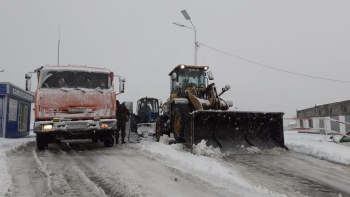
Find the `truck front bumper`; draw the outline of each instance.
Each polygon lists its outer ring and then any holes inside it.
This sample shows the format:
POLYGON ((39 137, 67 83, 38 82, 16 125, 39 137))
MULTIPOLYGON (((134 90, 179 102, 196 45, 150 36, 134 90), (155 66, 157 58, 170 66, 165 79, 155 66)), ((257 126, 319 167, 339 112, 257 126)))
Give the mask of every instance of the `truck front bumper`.
POLYGON ((84 132, 91 133, 88 131, 100 131, 115 130, 116 128, 117 123, 116 119, 104 119, 99 121, 91 120, 67 121, 56 122, 52 121, 39 121, 34 123, 34 133, 71 133, 71 134, 84 132))

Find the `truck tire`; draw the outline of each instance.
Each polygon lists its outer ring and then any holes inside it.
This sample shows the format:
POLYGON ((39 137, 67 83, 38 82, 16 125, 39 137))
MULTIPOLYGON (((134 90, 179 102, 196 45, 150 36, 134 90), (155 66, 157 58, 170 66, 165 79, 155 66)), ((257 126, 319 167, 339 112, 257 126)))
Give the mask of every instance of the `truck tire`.
POLYGON ((37 149, 39 150, 43 150, 47 148, 48 148, 48 140, 46 136, 42 134, 37 134, 36 137, 37 149))
POLYGON ((106 133, 104 137, 104 146, 107 147, 113 147, 114 143, 114 139, 113 132, 108 132, 110 133, 106 133))
POLYGON ((186 122, 188 120, 188 116, 189 112, 187 105, 175 105, 172 112, 172 131, 175 139, 179 142, 184 142, 184 136, 185 132, 186 122))

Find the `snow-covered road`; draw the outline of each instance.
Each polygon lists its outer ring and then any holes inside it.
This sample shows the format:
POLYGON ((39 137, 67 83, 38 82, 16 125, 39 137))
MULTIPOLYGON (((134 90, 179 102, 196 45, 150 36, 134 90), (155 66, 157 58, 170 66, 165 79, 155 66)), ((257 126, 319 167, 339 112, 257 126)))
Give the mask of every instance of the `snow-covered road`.
POLYGON ((25 139, 30 142, 6 152, 6 158, 12 181, 7 191, 1 191, 6 196, 299 196, 350 196, 350 192, 347 188, 350 182, 350 170, 349 165, 345 165, 320 159, 293 151, 294 146, 300 148, 301 144, 289 146, 293 149, 289 152, 281 150, 276 150, 266 153, 260 153, 244 155, 223 155, 210 148, 203 151, 207 156, 190 153, 182 144, 169 145, 155 142, 151 139, 144 140, 140 143, 128 143, 124 145, 119 144, 111 148, 106 148, 100 143, 95 143, 85 140, 71 142, 67 141, 57 144, 51 144, 47 150, 38 152, 34 139, 25 139))
POLYGON ((289 153, 287 154, 272 156, 274 155, 231 155, 224 160, 228 163, 228 165, 240 168, 246 179, 250 180, 251 184, 260 185, 273 191, 278 191, 279 193, 283 193, 289 196, 314 196, 321 197, 338 196, 342 193, 342 196, 350 196, 349 186, 350 180, 350 169, 348 166, 344 166, 296 153, 289 153))
MULTIPOLYGON (((37 151, 35 147, 35 143, 30 143, 23 147, 9 154, 11 162, 10 173, 14 175, 13 181, 14 183, 14 196, 40 196, 44 195, 57 196, 228 196, 237 195, 233 188, 239 189, 240 187, 227 185, 227 188, 223 187, 224 183, 220 183, 220 177, 214 177, 210 181, 205 175, 201 176, 197 173, 192 173, 191 168, 184 169, 181 166, 166 158, 162 158, 156 157, 149 152, 144 152, 137 144, 120 145, 110 148, 106 148, 101 144, 97 144, 86 141, 77 141, 73 143, 50 144, 50 148, 44 151, 37 151)), ((245 192, 253 192, 244 187, 245 192)))

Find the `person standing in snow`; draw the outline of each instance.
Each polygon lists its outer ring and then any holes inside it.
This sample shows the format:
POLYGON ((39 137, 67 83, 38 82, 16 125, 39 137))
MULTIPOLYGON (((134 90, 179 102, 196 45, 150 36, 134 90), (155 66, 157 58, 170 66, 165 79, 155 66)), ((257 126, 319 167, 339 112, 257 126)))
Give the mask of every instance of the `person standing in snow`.
POLYGON ((126 143, 125 141, 126 131, 125 133, 126 127, 126 123, 129 119, 130 113, 126 106, 125 107, 125 103, 120 104, 120 103, 118 100, 116 101, 117 105, 116 115, 117 121, 117 127, 115 135, 116 139, 116 144, 120 143, 119 142, 119 131, 121 131, 122 143, 126 143))

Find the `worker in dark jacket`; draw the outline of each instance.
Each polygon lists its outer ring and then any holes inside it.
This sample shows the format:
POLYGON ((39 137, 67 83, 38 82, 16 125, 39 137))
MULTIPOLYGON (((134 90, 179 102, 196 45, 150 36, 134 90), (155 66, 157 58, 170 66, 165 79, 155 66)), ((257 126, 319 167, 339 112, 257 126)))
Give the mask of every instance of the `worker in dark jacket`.
POLYGON ((116 144, 118 144, 119 140, 119 131, 121 131, 122 143, 126 143, 125 140, 126 132, 125 134, 126 127, 126 123, 129 119, 130 113, 128 109, 126 108, 125 103, 120 104, 118 100, 116 101, 117 105, 116 115, 117 121, 117 129, 115 134, 116 140, 116 144))

